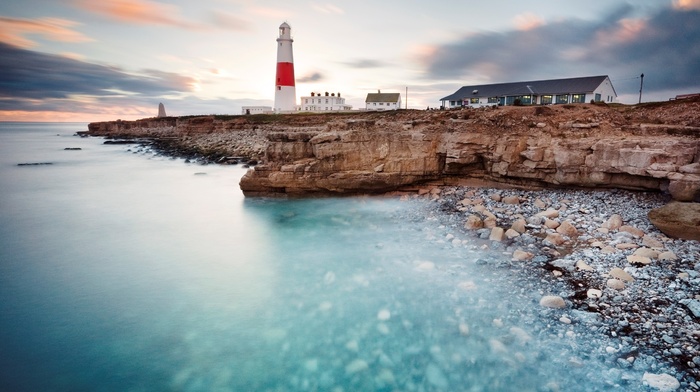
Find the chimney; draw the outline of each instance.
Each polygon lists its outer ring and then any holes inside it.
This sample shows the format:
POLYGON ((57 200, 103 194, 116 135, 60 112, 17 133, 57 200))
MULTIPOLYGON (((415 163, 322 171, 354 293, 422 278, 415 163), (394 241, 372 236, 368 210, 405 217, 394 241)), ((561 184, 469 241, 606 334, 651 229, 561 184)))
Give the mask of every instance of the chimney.
POLYGON ((329 93, 327 92, 325 92, 325 96, 329 96, 329 93))
POLYGON ((313 92, 311 92, 311 96, 314 97, 315 95, 315 93, 313 92))
POLYGON ((378 94, 381 94, 381 92, 378 88, 378 94))

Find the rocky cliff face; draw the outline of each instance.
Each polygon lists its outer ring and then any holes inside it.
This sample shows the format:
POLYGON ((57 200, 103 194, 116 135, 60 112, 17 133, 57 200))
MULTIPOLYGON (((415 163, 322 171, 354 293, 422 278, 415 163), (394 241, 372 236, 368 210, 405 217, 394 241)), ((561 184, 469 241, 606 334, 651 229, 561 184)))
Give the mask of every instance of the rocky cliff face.
MULTIPOLYGON (((650 113, 670 111, 668 107, 624 111, 603 106, 585 104, 547 107, 516 107, 448 112, 402 112, 391 114, 366 114, 365 118, 330 121, 322 129, 301 133, 270 133, 264 163, 248 173, 240 182, 245 195, 382 192, 427 181, 451 181, 468 178, 523 186, 596 187, 667 191, 677 200, 690 201, 700 198, 700 122, 697 116, 659 116, 648 125, 650 113)), ((673 108, 684 107, 683 111, 699 111, 698 102, 674 103, 673 108)))
POLYGON ((146 138, 174 144, 179 151, 195 153, 215 159, 228 156, 244 156, 264 162, 243 176, 240 185, 246 195, 288 194, 293 195, 374 193, 394 190, 427 182, 450 183, 467 180, 525 186, 619 188, 668 192, 678 201, 698 201, 700 197, 700 100, 618 107, 586 104, 539 107, 503 107, 491 109, 448 111, 401 111, 370 113, 268 115, 234 116, 172 117, 90 124, 88 134, 112 137, 146 138))

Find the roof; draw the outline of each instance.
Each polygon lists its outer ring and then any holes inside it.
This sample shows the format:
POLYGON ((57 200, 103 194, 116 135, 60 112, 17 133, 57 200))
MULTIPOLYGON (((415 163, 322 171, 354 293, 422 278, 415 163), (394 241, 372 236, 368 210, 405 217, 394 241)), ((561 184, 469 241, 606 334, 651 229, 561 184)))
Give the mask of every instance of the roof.
POLYGON ((368 93, 365 101, 366 103, 377 102, 389 102, 391 103, 398 102, 400 98, 400 93, 368 93))
POLYGON ((439 100, 441 101, 456 100, 460 100, 471 97, 494 97, 520 95, 533 95, 575 93, 590 93, 597 89, 608 77, 607 75, 602 75, 598 76, 594 76, 573 78, 515 82, 491 84, 464 86, 453 94, 439 100))

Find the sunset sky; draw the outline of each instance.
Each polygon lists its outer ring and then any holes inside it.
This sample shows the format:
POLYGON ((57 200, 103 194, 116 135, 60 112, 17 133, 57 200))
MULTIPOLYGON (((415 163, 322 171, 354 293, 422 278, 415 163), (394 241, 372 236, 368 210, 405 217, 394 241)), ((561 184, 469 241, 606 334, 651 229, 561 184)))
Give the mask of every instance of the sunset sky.
POLYGON ((641 73, 645 73, 643 101, 664 101, 678 94, 700 93, 700 0, 590 0, 586 1, 536 0, 430 2, 407 0, 328 2, 321 1, 175 0, 23 0, 0 2, 0 121, 94 121, 154 117, 161 101, 170 115, 213 114, 240 114, 242 105, 273 105, 277 30, 282 21, 291 24, 293 38, 297 97, 315 92, 340 92, 354 108, 363 108, 367 92, 408 92, 408 108, 439 107, 439 99, 456 91, 462 85, 599 75, 609 75, 622 103, 638 102, 641 73))

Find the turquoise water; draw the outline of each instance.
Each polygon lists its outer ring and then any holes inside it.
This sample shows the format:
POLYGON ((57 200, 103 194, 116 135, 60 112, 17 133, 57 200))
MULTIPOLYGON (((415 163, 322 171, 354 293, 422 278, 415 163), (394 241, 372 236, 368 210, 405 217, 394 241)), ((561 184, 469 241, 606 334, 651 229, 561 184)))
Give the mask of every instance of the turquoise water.
POLYGON ((592 327, 582 322, 566 325, 556 321, 564 313, 542 312, 537 303, 542 293, 518 287, 507 273, 492 266, 479 266, 474 262, 487 254, 468 243, 454 245, 446 235, 450 231, 431 216, 419 213, 419 204, 387 198, 357 198, 297 200, 244 199, 237 184, 245 169, 233 166, 202 166, 158 156, 134 146, 103 145, 101 139, 72 136, 86 124, 1 124, 0 134, 0 390, 19 391, 461 391, 634 390, 641 387, 638 371, 617 369, 612 359, 594 354, 610 343, 582 337, 592 327), (17 166, 21 163, 52 163, 48 165, 17 166))

